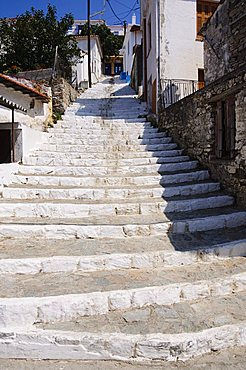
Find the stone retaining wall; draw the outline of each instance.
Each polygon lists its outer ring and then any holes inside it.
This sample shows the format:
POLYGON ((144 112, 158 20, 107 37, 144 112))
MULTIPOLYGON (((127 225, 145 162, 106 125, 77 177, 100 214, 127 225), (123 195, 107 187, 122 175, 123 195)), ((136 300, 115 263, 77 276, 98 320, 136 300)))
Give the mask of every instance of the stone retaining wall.
POLYGON ((63 114, 70 103, 76 100, 78 96, 78 92, 63 78, 57 78, 52 81, 52 94, 53 112, 63 114))
POLYGON ((158 124, 160 128, 167 131, 181 147, 185 149, 190 156, 199 160, 201 164, 210 169, 212 177, 216 180, 221 182, 224 187, 230 192, 235 195, 239 204, 246 205, 246 129, 245 125, 246 117, 245 105, 246 101, 246 92, 243 88, 246 81, 246 72, 245 67, 239 70, 221 78, 203 89, 166 108, 160 115, 158 124), (235 94, 236 116, 236 154, 235 159, 217 159, 215 155, 215 102, 230 94, 235 94))
POLYGON ((204 44, 205 52, 204 65, 205 63, 205 75, 206 83, 209 83, 236 69, 240 68, 245 63, 246 55, 246 29, 245 25, 246 19, 246 0, 229 0, 231 1, 226 1, 219 6, 215 14, 209 21, 206 28, 204 44))

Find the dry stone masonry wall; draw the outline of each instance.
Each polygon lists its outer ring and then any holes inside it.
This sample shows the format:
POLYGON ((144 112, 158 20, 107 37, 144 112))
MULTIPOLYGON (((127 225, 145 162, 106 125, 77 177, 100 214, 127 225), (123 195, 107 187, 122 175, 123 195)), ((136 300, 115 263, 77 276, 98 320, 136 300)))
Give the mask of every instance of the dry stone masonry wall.
POLYGON ((78 92, 63 78, 58 78, 53 80, 52 84, 53 106, 53 112, 63 114, 71 102, 75 101, 78 95, 78 92))
POLYGON ((219 78, 228 73, 241 67, 245 64, 246 52, 246 29, 245 25, 246 19, 246 4, 245 0, 231 0, 225 2, 219 6, 216 12, 209 22, 205 32, 206 34, 204 42, 205 52, 204 60, 205 66, 205 75, 206 83, 209 83, 219 78))

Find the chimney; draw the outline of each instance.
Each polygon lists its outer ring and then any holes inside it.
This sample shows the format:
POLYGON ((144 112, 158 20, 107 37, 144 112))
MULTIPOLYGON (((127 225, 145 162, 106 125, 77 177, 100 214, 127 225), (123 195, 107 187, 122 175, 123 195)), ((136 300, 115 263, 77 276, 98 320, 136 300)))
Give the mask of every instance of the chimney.
POLYGON ((132 16, 132 24, 135 25, 136 23, 136 16, 135 12, 132 16))

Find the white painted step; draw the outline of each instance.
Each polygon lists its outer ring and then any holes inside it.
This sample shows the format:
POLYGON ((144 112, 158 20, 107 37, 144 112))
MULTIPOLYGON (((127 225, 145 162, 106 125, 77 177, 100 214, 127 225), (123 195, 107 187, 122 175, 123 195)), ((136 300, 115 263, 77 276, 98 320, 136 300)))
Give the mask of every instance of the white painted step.
MULTIPOLYGON (((212 268, 200 264, 200 273, 194 281, 194 267, 190 266, 183 268, 176 267, 178 281, 174 282, 176 275, 166 268, 159 271, 161 277, 167 275, 162 285, 157 285, 158 279, 151 276, 151 269, 142 271, 150 285, 144 288, 144 280, 137 287, 134 278, 137 272, 126 275, 126 289, 110 289, 111 285, 117 287, 119 283, 111 284, 112 277, 118 278, 122 275, 120 271, 111 272, 111 276, 105 272, 86 275, 72 274, 65 275, 67 283, 73 284, 71 291, 79 291, 79 284, 86 293, 62 294, 48 294, 42 281, 50 277, 59 282, 62 278, 62 274, 46 276, 44 275, 32 276, 32 280, 41 286, 38 297, 23 297, 24 292, 30 283, 25 275, 17 277, 19 284, 24 286, 23 291, 19 291, 17 298, 0 298, 0 328, 12 327, 18 327, 22 326, 29 327, 35 323, 42 323, 59 322, 73 320, 80 317, 106 314, 111 311, 115 311, 160 305, 168 306, 182 302, 189 302, 199 299, 224 296, 228 294, 239 293, 245 291, 246 272, 234 273, 237 269, 232 267, 230 263, 224 263, 224 268, 219 262, 213 265, 218 268, 212 272, 212 268), (92 283, 95 287, 84 284, 97 277, 107 276, 110 286, 98 285, 98 291, 93 290, 96 286, 96 281, 92 283), (226 266, 232 270, 226 272, 226 266), (77 279, 78 285, 74 284, 77 279)), ((67 286, 53 282, 52 291, 65 291, 67 286)), ((4 284, 11 280, 11 276, 5 275, 4 284)), ((11 291, 5 291, 4 295, 11 296, 11 291)), ((238 271, 243 270, 243 263, 242 267, 238 271)))
POLYGON ((226 195, 218 195, 218 196, 180 200, 174 200, 166 201, 154 198, 148 201, 135 199, 130 204, 129 202, 113 203, 99 203, 95 204, 91 203, 46 203, 45 201, 41 203, 27 203, 7 202, 1 201, 0 205, 1 209, 1 217, 5 217, 7 218, 14 217, 29 218, 27 217, 56 218, 74 218, 87 217, 99 215, 111 216, 135 214, 140 214, 147 215, 151 213, 166 212, 191 212, 196 210, 216 208, 230 206, 234 203, 234 198, 226 195))
MULTIPOLYGON (((233 348, 244 348, 245 344, 246 323, 239 323, 241 324, 227 325, 194 333, 186 333, 175 335, 164 334, 134 335, 129 335, 117 333, 106 333, 102 334, 88 333, 77 333, 66 331, 53 330, 49 331, 25 329, 1 330, 0 335, 3 339, 0 351, 0 358, 11 358, 44 359, 63 360, 60 366, 64 365, 64 360, 85 360, 84 368, 88 368, 88 361, 93 359, 94 367, 97 360, 101 360, 102 364, 96 364, 102 369, 109 369, 110 364, 106 364, 105 360, 128 361, 134 361, 136 367, 140 364, 144 367, 144 361, 158 360, 166 363, 181 361, 186 361, 195 357, 201 356, 207 353, 215 352, 225 349, 229 351, 233 348)), ((69 368, 74 365, 75 361, 68 363, 69 368)), ((83 365, 80 361, 79 367, 83 369, 83 365)), ((57 366, 57 360, 55 364, 50 366, 57 366)), ((29 361, 25 361, 26 367, 29 361)), ((47 361, 45 361, 45 368, 47 365, 47 361)))
POLYGON ((31 156, 35 155, 48 157, 53 158, 62 158, 67 157, 71 158, 94 159, 110 159, 114 160, 123 159, 148 158, 152 158, 169 157, 182 155, 183 150, 176 150, 176 149, 160 151, 151 152, 147 151, 131 152, 127 151, 123 152, 117 151, 119 152, 96 152, 92 153, 84 152, 83 153, 77 152, 60 152, 48 151, 40 149, 41 150, 33 151, 31 156))
MULTIPOLYGON (((43 224, 38 224, 39 219, 30 219, 28 224, 28 219, 22 220, 18 223, 18 218, 13 224, 13 219, 9 221, 5 217, 4 223, 0 223, 0 237, 5 238, 17 238, 21 235, 23 239, 37 238, 52 239, 90 239, 115 238, 125 239, 142 236, 162 236, 167 233, 179 234, 201 232, 212 230, 229 229, 239 227, 246 227, 246 212, 239 212, 223 213, 222 210, 220 215, 186 219, 180 220, 171 220, 167 221, 163 215, 164 222, 160 220, 158 223, 154 221, 147 223, 132 223, 127 220, 120 225, 114 224, 113 218, 110 225, 103 225, 103 221, 100 225, 80 225, 78 220, 73 224, 70 219, 68 224, 65 218, 64 223, 50 224, 41 218, 43 224)), ((117 218, 122 216, 116 216, 117 218)))
POLYGON ((128 152, 130 151, 135 152, 150 151, 150 152, 170 150, 177 148, 177 144, 173 143, 168 144, 138 145, 126 145, 116 144, 111 146, 103 145, 78 145, 52 144, 44 143, 41 149, 56 152, 77 152, 84 153, 82 152, 90 153, 107 152, 105 153, 124 152, 128 152))
POLYGON ((160 138, 137 138, 133 139, 115 138, 113 137, 103 138, 100 136, 97 138, 91 138, 89 137, 85 138, 81 138, 78 135, 77 138, 72 138, 69 135, 65 137, 57 138, 55 134, 54 136, 49 137, 48 143, 52 144, 63 145, 85 145, 98 146, 107 145, 111 146, 118 145, 127 145, 131 146, 136 145, 140 145, 167 144, 172 142, 172 138, 168 137, 160 138))
POLYGON ((83 188, 61 189, 57 188, 53 189, 41 188, 2 188, 2 197, 6 199, 72 199, 95 200, 129 199, 137 197, 141 197, 143 199, 148 198, 163 197, 188 196, 202 194, 219 191, 220 187, 219 183, 200 183, 196 184, 168 187, 164 188, 160 186, 152 188, 138 189, 140 188, 131 189, 127 188, 115 189, 99 189, 95 188, 91 189, 87 188, 83 188))
POLYGON ((71 153, 60 153, 60 155, 54 156, 56 155, 51 156, 50 153, 40 152, 40 156, 38 153, 24 157, 22 161, 24 165, 43 166, 82 166, 86 167, 93 166, 111 167, 122 166, 134 166, 152 164, 175 163, 179 163, 189 161, 189 156, 175 156, 163 157, 141 158, 117 159, 84 159, 83 155, 71 153))
MULTIPOLYGON (((81 186, 84 187, 89 186, 95 187, 113 186, 117 187, 128 186, 147 186, 151 185, 156 186, 159 182, 161 185, 172 184, 178 184, 188 182, 209 180, 209 172, 206 170, 192 172, 176 174, 172 174, 161 176, 162 175, 140 176, 130 176, 126 177, 120 176, 96 177, 86 177, 58 176, 54 176, 52 173, 46 176, 36 175, 13 175, 11 182, 14 185, 25 185, 27 184, 31 186, 50 186, 77 187, 81 186)), ((24 172, 23 171, 20 167, 20 172, 24 172)))
POLYGON ((162 267, 190 266, 189 265, 200 267, 198 266, 205 263, 207 264, 215 262, 223 258, 223 261, 230 257, 246 256, 246 239, 221 244, 213 245, 209 249, 201 248, 197 251, 180 252, 164 250, 158 251, 138 253, 117 253, 82 256, 84 255, 76 256, 71 255, 65 256, 61 255, 48 257, 28 258, 4 258, 0 260, 0 274, 24 274, 29 275, 66 272, 64 273, 104 271, 139 269, 147 269, 145 268, 156 269, 162 267))
POLYGON ((78 167, 72 167, 68 164, 65 166, 28 166, 22 165, 20 168, 20 173, 30 175, 47 175, 51 174, 59 176, 93 176, 122 175, 122 176, 131 174, 135 175, 152 174, 170 172, 177 172, 182 171, 193 170, 197 168, 198 162, 196 161, 184 161, 186 162, 175 163, 153 164, 142 165, 134 166, 130 166, 102 167, 97 167, 95 166, 91 167, 85 166, 87 167, 76 166, 78 167))
POLYGON ((84 121, 77 121, 71 120, 70 122, 67 120, 57 124, 58 129, 59 128, 71 128, 84 129, 88 130, 88 126, 91 130, 96 129, 102 128, 118 130, 135 129, 141 129, 152 130, 154 129, 152 125, 150 123, 146 122, 127 122, 123 120, 111 120, 107 122, 106 121, 102 122, 88 122, 88 118, 84 121))
POLYGON ((123 139, 127 140, 128 139, 138 140, 143 139, 163 139, 167 137, 167 134, 163 132, 145 132, 144 130, 128 131, 123 131, 115 130, 117 131, 97 130, 98 131, 90 130, 86 131, 78 130, 72 130, 62 131, 58 128, 52 129, 54 130, 49 129, 49 134, 57 138, 71 138, 75 139, 79 137, 79 138, 84 139, 91 139, 93 138, 98 139, 99 135, 101 139, 105 140, 109 138, 114 139, 117 141, 123 139))

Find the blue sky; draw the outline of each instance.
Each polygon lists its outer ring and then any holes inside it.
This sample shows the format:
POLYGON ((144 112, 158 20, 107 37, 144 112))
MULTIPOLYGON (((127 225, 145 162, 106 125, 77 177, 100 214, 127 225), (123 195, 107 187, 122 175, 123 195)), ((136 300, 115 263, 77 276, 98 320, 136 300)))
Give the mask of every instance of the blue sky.
MULTIPOLYGON (((48 3, 56 6, 59 18, 66 13, 71 12, 74 16, 75 19, 85 19, 87 16, 87 0, 6 0, 8 1, 0 0, 0 18, 9 17, 14 17, 19 14, 21 14, 33 6, 37 9, 46 9, 48 3)), ((127 23, 131 21, 131 15, 135 12, 137 16, 137 21, 139 24, 139 12, 140 0, 109 0, 112 7, 116 14, 122 21, 126 19, 127 23)), ((108 25, 119 24, 120 22, 115 16, 110 8, 108 3, 106 3, 105 12, 94 17, 94 19, 105 19, 108 25)), ((91 14, 93 14, 104 9, 105 0, 91 0, 91 14)))

